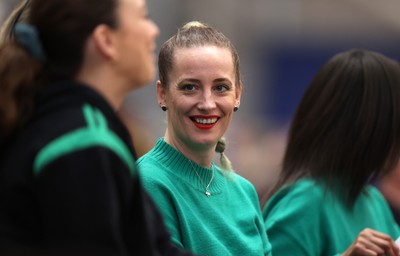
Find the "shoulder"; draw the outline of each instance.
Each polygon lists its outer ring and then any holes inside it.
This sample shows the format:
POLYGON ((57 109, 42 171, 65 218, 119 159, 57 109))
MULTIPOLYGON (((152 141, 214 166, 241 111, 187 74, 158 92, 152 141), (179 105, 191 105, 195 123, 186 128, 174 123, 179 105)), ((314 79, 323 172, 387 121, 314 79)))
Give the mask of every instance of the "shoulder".
POLYGON ((157 159, 154 155, 154 152, 155 148, 152 148, 151 150, 142 156, 137 160, 137 166, 142 179, 149 180, 155 180, 164 176, 166 167, 159 161, 157 159))
POLYGON ((247 191, 255 192, 256 191, 254 185, 247 179, 239 174, 240 173, 230 171, 226 171, 222 170, 219 166, 216 166, 216 170, 223 176, 224 176, 228 183, 229 184, 233 185, 235 187, 243 189, 247 191))
POLYGON ((268 203, 270 205, 274 205, 282 201, 297 199, 305 197, 311 198, 314 200, 320 200, 323 194, 323 190, 320 185, 318 185, 315 181, 308 179, 301 179, 291 184, 287 184, 277 191, 271 198, 268 203))
POLYGON ((218 171, 224 178, 227 190, 228 191, 234 195, 239 199, 236 200, 243 200, 243 202, 248 202, 250 201, 259 208, 260 206, 258 195, 256 190, 254 186, 249 180, 237 173, 233 172, 228 172, 224 171, 219 168, 218 167, 218 171))
POLYGON ((164 149, 170 147, 162 138, 158 138, 158 139, 152 148, 146 153, 145 154, 138 158, 137 163, 138 167, 141 168, 148 167, 152 167, 149 169, 156 170, 157 170, 161 168, 165 168, 163 166, 168 163, 169 156, 167 150, 164 149), (163 158, 163 161, 159 160, 163 158))
POLYGON ((385 200, 382 194, 381 193, 376 187, 372 185, 368 185, 366 188, 367 195, 371 196, 370 197, 380 201, 384 201, 385 200))
POLYGON ((386 200, 379 190, 375 187, 369 184, 366 188, 366 195, 368 202, 368 206, 375 209, 375 211, 378 211, 380 216, 389 215, 392 217, 392 212, 386 200))
MULTIPOLYGON (((253 187, 252 183, 247 179, 240 174, 235 172, 228 172, 226 175, 228 179, 234 182, 236 182, 242 185, 242 186, 249 187, 253 187)), ((223 171, 221 170, 221 172, 225 172, 223 171)))
POLYGON ((169 190, 174 187, 174 181, 176 184, 176 179, 174 179, 175 175, 167 166, 161 163, 153 153, 154 152, 154 148, 147 153, 139 158, 137 162, 137 166, 140 178, 142 182, 143 187, 153 196, 155 194, 160 194, 161 191, 166 192, 166 190, 169 190))
POLYGON ((134 169, 134 162, 131 150, 127 144, 121 138, 117 133, 109 128, 109 122, 104 114, 98 109, 88 104, 84 104, 79 108, 71 108, 66 112, 69 116, 63 116, 65 121, 54 121, 54 129, 46 129, 48 132, 47 136, 42 136, 42 146, 38 152, 34 162, 34 170, 38 171, 51 162, 61 157, 85 150, 100 148, 112 152, 116 155, 132 170, 134 169))
POLYGON ((138 158, 137 163, 138 167, 142 166, 146 166, 153 165, 157 164, 157 160, 152 157, 152 152, 154 149, 154 148, 150 150, 150 151, 138 158))
POLYGON ((321 231, 323 227, 321 220, 324 214, 324 209, 323 205, 324 197, 324 190, 316 182, 309 180, 303 179, 284 187, 277 191, 267 203, 263 211, 264 222, 268 237, 272 246, 272 253, 275 255, 321 255, 320 246, 321 248, 321 231))
POLYGON ((276 219, 289 216, 310 215, 311 218, 317 216, 321 210, 321 203, 324 199, 324 189, 314 181, 306 179, 302 179, 291 184, 285 186, 276 192, 270 199, 265 206, 263 210, 264 217, 269 221, 274 221, 275 217, 276 219))

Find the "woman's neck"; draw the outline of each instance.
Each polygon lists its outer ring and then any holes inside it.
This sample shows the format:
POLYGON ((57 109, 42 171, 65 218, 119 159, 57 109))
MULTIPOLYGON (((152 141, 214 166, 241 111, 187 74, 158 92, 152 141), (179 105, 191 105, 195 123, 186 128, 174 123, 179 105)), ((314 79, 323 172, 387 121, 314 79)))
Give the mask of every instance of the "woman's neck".
POLYGON ((215 144, 214 146, 204 147, 198 147, 192 146, 187 144, 182 141, 175 139, 168 135, 168 128, 167 130, 164 137, 164 141, 171 145, 173 147, 182 154, 193 162, 194 162, 206 168, 211 168, 215 150, 215 144))

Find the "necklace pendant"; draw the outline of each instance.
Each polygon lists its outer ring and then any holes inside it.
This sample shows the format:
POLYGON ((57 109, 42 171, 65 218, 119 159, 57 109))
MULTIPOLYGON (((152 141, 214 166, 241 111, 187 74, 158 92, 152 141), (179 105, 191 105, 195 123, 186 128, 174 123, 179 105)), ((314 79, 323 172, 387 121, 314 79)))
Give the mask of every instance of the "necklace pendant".
POLYGON ((208 198, 209 197, 211 196, 211 193, 207 190, 206 189, 205 194, 208 198))

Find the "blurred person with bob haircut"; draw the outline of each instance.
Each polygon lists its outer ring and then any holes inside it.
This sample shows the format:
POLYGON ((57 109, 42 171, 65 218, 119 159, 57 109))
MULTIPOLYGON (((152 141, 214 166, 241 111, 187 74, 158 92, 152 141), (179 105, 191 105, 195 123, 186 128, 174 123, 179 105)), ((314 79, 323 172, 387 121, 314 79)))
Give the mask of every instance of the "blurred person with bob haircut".
POLYGON ((400 151, 400 66, 396 61, 376 52, 359 49, 354 49, 337 54, 327 61, 317 73, 306 91, 297 109, 291 124, 281 172, 278 181, 266 197, 264 211, 265 226, 272 246, 273 255, 317 256, 322 255, 399 255, 399 250, 394 240, 400 236, 400 231, 384 198, 371 182, 392 172, 399 161, 400 151))

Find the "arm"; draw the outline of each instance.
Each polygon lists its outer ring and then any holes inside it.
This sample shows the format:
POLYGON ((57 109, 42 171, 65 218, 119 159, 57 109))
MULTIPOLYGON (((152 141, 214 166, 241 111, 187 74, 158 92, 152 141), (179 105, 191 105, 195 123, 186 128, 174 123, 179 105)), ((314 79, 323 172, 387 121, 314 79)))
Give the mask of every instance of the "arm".
POLYGON ((138 167, 141 181, 145 190, 151 198, 152 201, 159 211, 170 235, 173 243, 182 248, 184 247, 181 235, 182 233, 179 228, 180 226, 176 210, 175 199, 176 194, 180 194, 175 191, 171 191, 174 189, 175 185, 171 183, 166 170, 162 169, 163 167, 157 164, 156 160, 149 158, 142 158, 138 160, 138 167))
POLYGON ((256 191, 255 187, 248 180, 244 179, 241 180, 243 180, 242 185, 242 187, 246 188, 246 193, 249 197, 253 204, 256 212, 258 213, 257 215, 256 224, 258 228, 263 244, 264 251, 264 255, 271 256, 271 245, 268 239, 263 220, 262 212, 261 211, 259 198, 256 191))
MULTIPOLYGON (((159 209, 160 216, 161 216, 170 235, 170 240, 177 246, 181 248, 185 248, 182 241, 181 232, 179 226, 177 214, 174 205, 175 205, 171 195, 175 194, 169 190, 169 186, 164 184, 169 182, 166 180, 161 180, 148 178, 146 175, 141 175, 143 182, 143 186, 151 198, 151 200, 156 208, 159 209)), ((153 166, 141 165, 139 170, 146 170, 146 172, 152 170, 153 166)))
POLYGON ((186 256, 195 255, 190 253, 171 243, 171 237, 164 224, 160 213, 155 205, 152 200, 144 190, 143 195, 144 200, 148 206, 145 213, 147 217, 148 215, 150 225, 152 225, 151 230, 155 230, 157 233, 157 250, 160 255, 169 256, 178 255, 182 256, 186 256))

